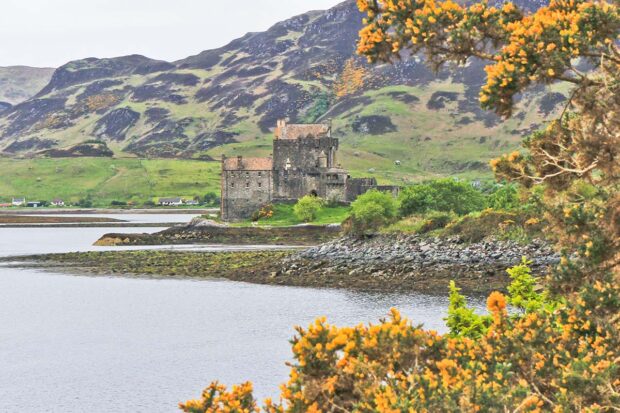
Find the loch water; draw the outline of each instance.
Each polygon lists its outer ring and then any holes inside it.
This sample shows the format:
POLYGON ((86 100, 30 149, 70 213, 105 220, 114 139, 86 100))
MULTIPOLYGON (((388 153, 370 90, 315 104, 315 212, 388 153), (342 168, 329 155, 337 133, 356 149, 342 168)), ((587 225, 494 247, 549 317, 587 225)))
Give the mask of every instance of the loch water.
MULTIPOLYGON (((288 370, 284 363, 291 360, 289 339, 293 336, 295 324, 305 326, 318 316, 326 316, 330 322, 340 325, 374 322, 388 313, 390 307, 398 307, 406 316, 428 328, 443 331, 448 297, 412 293, 404 294, 369 293, 341 290, 256 285, 220 280, 157 279, 89 276, 10 267, 3 264, 0 268, 0 412, 44 411, 49 412, 175 412, 179 401, 197 397, 208 383, 216 379, 228 385, 248 380, 254 381, 257 397, 277 396, 279 383, 286 381, 288 370)), ((0 256, 8 256, 103 249, 91 244, 110 228, 0 228, 0 256)), ((114 232, 152 232, 158 228, 115 228, 114 232)), ((471 303, 481 309, 483 301, 472 298, 471 303)), ((209 246, 209 250, 217 250, 219 246, 209 246)))

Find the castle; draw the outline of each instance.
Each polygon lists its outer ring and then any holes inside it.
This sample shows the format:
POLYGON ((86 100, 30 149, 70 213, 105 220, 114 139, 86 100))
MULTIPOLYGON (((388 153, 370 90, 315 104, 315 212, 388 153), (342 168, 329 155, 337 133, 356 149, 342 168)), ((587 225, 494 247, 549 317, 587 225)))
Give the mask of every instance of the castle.
POLYGON ((274 202, 293 202, 308 194, 315 195, 330 201, 342 203, 351 202, 359 195, 372 188, 377 188, 382 190, 397 191, 396 187, 379 187, 375 178, 351 178, 346 171, 337 163, 336 158, 339 143, 337 138, 332 137, 331 124, 288 124, 283 120, 278 120, 276 126, 273 144, 273 157, 268 158, 230 157, 222 156, 221 195, 221 218, 226 221, 236 221, 246 219, 266 204, 274 202))

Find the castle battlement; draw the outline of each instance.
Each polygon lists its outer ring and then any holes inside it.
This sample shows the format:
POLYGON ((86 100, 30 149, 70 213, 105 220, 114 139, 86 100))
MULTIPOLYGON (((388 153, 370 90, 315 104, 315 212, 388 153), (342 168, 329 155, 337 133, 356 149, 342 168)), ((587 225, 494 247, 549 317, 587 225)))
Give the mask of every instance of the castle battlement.
POLYGON ((222 157, 221 200, 221 216, 224 221, 234 221, 247 219, 264 205, 273 202, 291 202, 309 194, 315 195, 334 202, 351 202, 360 194, 377 185, 375 178, 353 179, 337 162, 338 139, 331 136, 331 122, 326 124, 289 124, 284 120, 278 120, 275 128, 272 158, 236 157, 222 157))

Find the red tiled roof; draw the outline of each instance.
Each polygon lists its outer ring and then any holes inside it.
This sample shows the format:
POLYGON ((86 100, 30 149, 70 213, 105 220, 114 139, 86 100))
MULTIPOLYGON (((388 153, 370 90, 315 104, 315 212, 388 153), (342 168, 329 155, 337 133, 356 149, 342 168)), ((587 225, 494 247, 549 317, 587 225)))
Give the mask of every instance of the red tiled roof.
POLYGON ((300 137, 305 137, 309 136, 314 137, 319 137, 326 136, 330 130, 330 126, 326 124, 286 124, 283 126, 276 128, 276 138, 281 139, 296 139, 300 137))
POLYGON ((259 171, 264 171, 272 169, 272 159, 270 158, 244 157, 240 158, 236 157, 233 157, 224 159, 223 170, 236 170, 259 171))

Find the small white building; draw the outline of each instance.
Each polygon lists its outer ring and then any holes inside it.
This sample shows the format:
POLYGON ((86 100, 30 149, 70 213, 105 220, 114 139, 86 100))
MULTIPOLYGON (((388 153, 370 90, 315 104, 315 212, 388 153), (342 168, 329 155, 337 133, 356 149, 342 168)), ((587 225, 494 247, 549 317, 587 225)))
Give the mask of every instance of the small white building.
POLYGON ((57 207, 61 207, 65 206, 65 204, 63 200, 58 198, 51 200, 51 205, 57 207))
POLYGON ((160 198, 159 201, 159 205, 164 206, 180 206, 184 204, 183 199, 179 197, 175 197, 173 198, 160 198))
POLYGON ((24 198, 13 198, 12 201, 12 205, 15 206, 24 206, 26 203, 26 199, 24 198))

